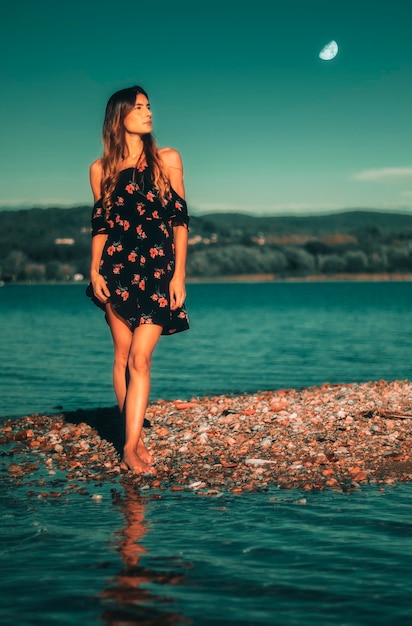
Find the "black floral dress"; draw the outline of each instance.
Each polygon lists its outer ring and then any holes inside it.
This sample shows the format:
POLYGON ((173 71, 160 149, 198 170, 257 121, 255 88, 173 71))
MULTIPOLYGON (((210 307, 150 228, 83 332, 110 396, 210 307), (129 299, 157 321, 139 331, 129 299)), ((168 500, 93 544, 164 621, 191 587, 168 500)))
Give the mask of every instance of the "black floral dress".
MULTIPOLYGON (((188 317, 184 307, 173 311, 170 308, 169 284, 174 272, 175 254, 173 238, 173 227, 178 226, 188 227, 189 220, 186 202, 172 189, 167 204, 163 206, 151 181, 150 170, 146 167, 137 172, 133 167, 121 171, 113 196, 113 206, 107 222, 101 199, 96 202, 92 212, 92 236, 103 234, 108 236, 103 251, 100 264, 100 273, 106 280, 110 294, 110 303, 117 314, 128 322, 132 330, 143 324, 157 324, 163 327, 162 334, 166 335, 183 331, 189 328, 188 317)), ((106 308, 93 294, 93 291, 90 284, 86 293, 98 307, 106 308)))

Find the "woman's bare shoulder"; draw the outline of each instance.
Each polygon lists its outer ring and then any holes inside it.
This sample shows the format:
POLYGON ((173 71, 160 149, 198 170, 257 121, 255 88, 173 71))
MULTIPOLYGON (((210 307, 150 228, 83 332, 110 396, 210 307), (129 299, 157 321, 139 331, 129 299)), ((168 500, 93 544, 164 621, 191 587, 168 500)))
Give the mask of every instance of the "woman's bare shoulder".
POLYGON ((103 170, 102 165, 102 159, 100 158, 93 162, 90 166, 89 171, 90 179, 90 183, 93 193, 95 201, 100 197, 101 192, 100 188, 101 184, 103 170))
POLYGON ((163 148, 157 151, 164 165, 165 171, 171 186, 183 199, 185 196, 183 178, 184 176, 182 159, 179 152, 177 150, 170 148, 163 148))
POLYGON ((94 161, 91 164, 89 170, 90 168, 90 174, 98 175, 99 173, 101 176, 102 172, 102 160, 103 159, 99 158, 94 161))
POLYGON ((161 158, 163 162, 168 168, 179 169, 183 170, 183 166, 182 159, 180 154, 176 149, 168 147, 158 149, 158 153, 161 158))

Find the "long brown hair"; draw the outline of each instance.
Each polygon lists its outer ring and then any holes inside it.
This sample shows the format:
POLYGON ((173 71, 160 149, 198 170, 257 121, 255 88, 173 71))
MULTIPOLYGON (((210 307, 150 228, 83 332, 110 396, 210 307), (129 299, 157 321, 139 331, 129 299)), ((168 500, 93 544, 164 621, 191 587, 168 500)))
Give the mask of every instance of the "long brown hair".
MULTIPOLYGON (((112 206, 112 197, 117 181, 121 162, 125 157, 125 130, 123 122, 124 118, 135 106, 137 94, 142 94, 148 99, 147 93, 138 85, 115 92, 109 99, 107 103, 103 128, 103 136, 104 150, 102 160, 102 170, 101 191, 103 206, 108 220, 112 206)), ((164 205, 170 193, 170 183, 163 169, 156 144, 151 132, 142 136, 144 153, 154 187, 158 190, 160 200, 164 205)))

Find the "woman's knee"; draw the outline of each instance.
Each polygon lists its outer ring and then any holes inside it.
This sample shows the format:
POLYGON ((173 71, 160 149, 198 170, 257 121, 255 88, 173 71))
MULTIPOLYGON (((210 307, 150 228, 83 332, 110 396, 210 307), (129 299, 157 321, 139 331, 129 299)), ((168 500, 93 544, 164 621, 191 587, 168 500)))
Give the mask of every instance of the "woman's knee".
POLYGON ((151 356, 141 352, 131 353, 128 360, 128 366, 130 375, 135 374, 145 375, 150 373, 151 360, 151 356))

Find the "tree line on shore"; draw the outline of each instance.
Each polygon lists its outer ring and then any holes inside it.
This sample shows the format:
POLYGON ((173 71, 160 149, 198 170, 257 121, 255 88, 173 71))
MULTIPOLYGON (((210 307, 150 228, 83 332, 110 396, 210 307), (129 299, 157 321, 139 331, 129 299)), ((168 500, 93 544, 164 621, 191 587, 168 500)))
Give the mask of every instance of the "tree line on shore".
MULTIPOLYGON (((388 213, 355 210, 333 214, 301 217, 293 216, 260 217, 240 214, 212 214, 203 216, 191 215, 190 242, 187 266, 188 278, 207 278, 251 274, 271 274, 277 277, 302 277, 312 275, 412 273, 412 214, 388 213)), ((0 210, 0 280, 4 282, 19 282, 68 281, 88 279, 90 259, 90 207, 84 206, 67 209, 58 208, 13 210, 0 210)))

